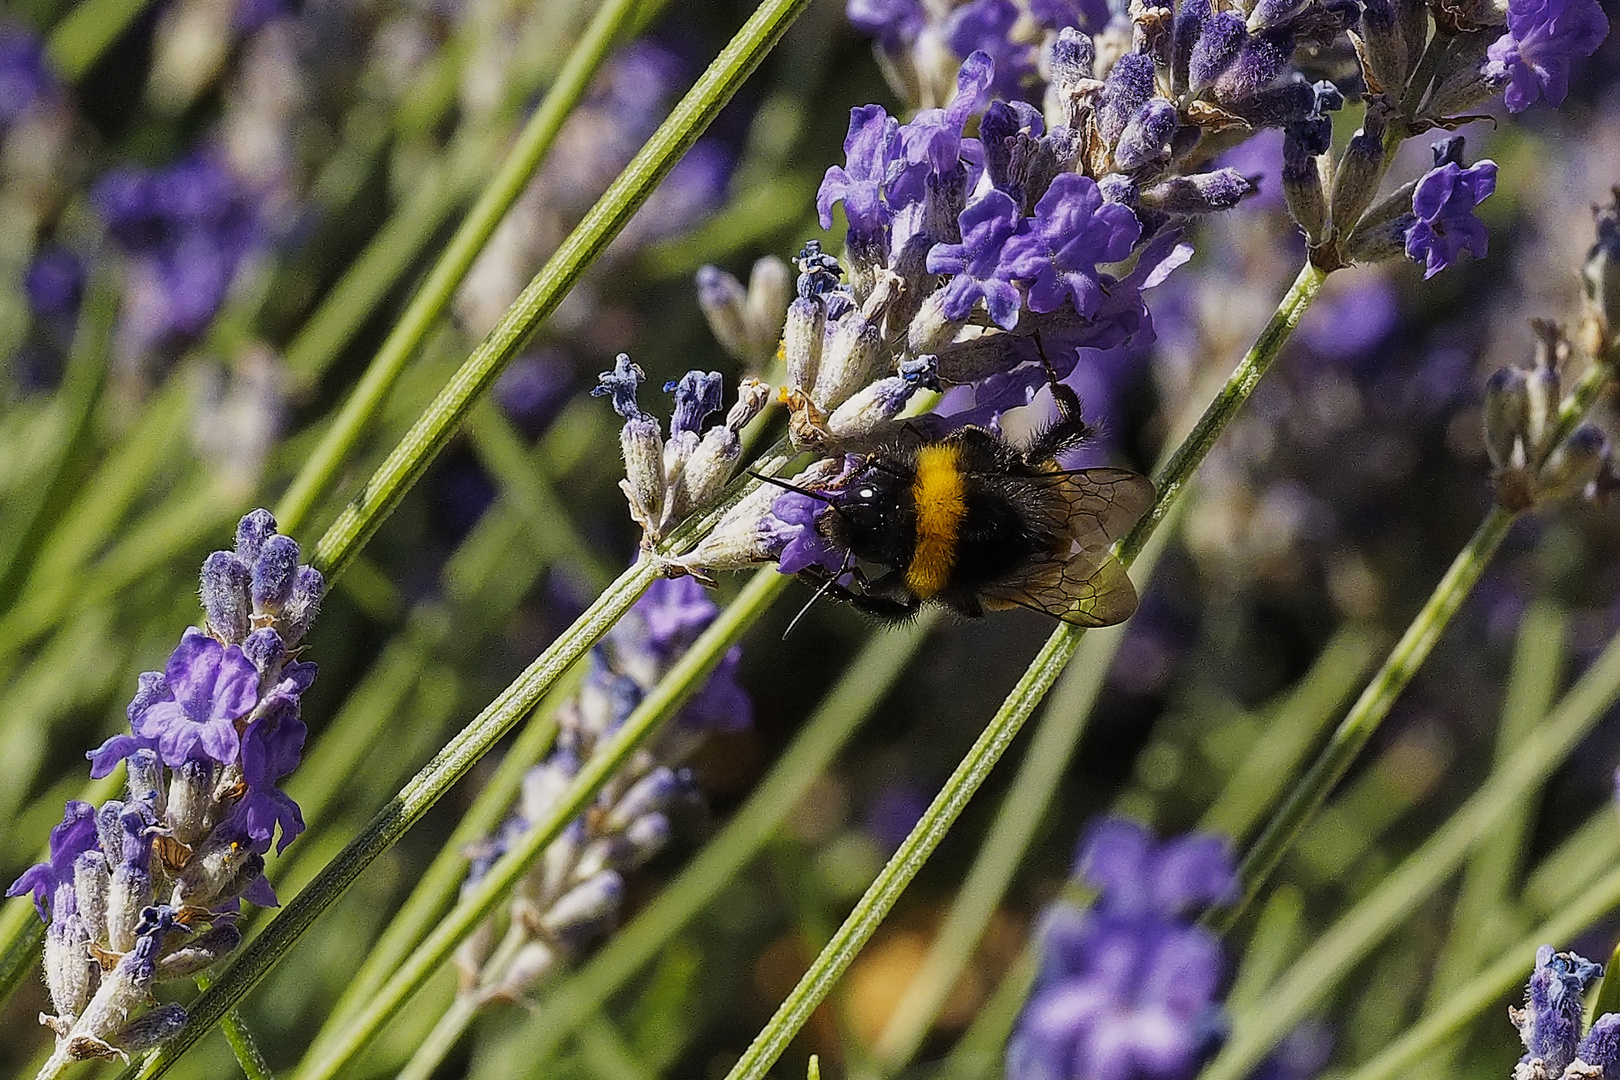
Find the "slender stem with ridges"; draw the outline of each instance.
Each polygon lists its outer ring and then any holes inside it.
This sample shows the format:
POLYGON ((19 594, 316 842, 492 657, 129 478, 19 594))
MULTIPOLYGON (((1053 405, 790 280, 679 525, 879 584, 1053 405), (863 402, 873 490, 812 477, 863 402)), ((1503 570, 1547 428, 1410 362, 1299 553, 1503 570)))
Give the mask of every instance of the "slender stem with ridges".
MULTIPOLYGON (((1006 700, 914 828, 865 893, 829 943, 730 1072, 726 1080, 761 1080, 856 956, 945 835, 1072 656, 1084 630, 1064 624, 1052 634, 1006 700)), ((1303 268, 1265 328, 1156 479, 1157 499, 1142 520, 1119 544, 1118 555, 1128 566, 1146 545, 1227 423, 1231 420, 1280 351, 1327 276, 1325 272, 1309 265, 1303 268)))
POLYGON ((317 544, 310 562, 331 579, 338 577, 350 559, 381 524, 456 431, 474 403, 655 188, 810 0, 769 0, 755 12, 522 293, 317 544))
POLYGON ((533 862, 670 714, 701 686, 728 647, 790 580, 770 568, 757 572, 754 578, 638 705, 611 738, 598 747, 553 806, 430 933, 376 995, 332 1039, 320 1057, 307 1057, 295 1075, 296 1080, 325 1080, 338 1074, 348 1061, 374 1037, 395 1011, 447 961, 459 943, 490 913, 533 862))
MULTIPOLYGON (((448 306, 454 293, 504 216, 535 174, 561 128, 638 5, 639 0, 609 0, 598 12, 540 105, 380 347, 370 366, 275 510, 283 531, 293 533, 333 480, 422 341, 448 306)), ((295 355, 289 349, 289 361, 298 372, 295 355)))
MULTIPOLYGON (((1336 785, 1430 653, 1451 618, 1465 600, 1517 515, 1494 506, 1430 595, 1425 604, 1367 686, 1305 776, 1300 779, 1243 860, 1239 870, 1243 893, 1235 906, 1212 914, 1208 920, 1221 934, 1231 929, 1336 785)), ((1560 446, 1585 414, 1611 376, 1607 364, 1594 364, 1563 402, 1548 446, 1560 446)))

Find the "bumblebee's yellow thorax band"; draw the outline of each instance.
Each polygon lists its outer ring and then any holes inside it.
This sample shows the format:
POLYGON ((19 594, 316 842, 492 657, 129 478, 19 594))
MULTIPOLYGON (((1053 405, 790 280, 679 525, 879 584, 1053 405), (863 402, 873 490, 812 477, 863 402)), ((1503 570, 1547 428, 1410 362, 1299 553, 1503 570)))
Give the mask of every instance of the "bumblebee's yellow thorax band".
POLYGON ((960 447, 948 444, 925 446, 919 452, 912 492, 916 516, 916 542, 912 558, 905 572, 906 585, 918 596, 925 599, 935 596, 946 586, 955 563, 960 523, 966 511, 963 476, 960 466, 960 447))

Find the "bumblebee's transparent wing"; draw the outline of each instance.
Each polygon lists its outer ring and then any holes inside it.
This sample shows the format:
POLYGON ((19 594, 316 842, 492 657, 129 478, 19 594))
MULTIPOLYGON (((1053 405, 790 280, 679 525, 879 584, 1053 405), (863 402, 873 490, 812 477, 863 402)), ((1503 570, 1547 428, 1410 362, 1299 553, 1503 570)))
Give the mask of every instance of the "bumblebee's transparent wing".
POLYGON ((984 606, 994 611, 1016 606, 1036 610, 1077 626, 1098 627, 1116 624, 1128 618, 1137 607, 1137 596, 1124 566, 1102 546, 1078 548, 1067 561, 1055 560, 1035 565, 1021 580, 993 586, 984 590, 984 606))
POLYGON ((1082 549, 1106 547, 1126 533, 1154 503, 1155 489, 1148 478, 1127 470, 1111 468, 1091 468, 1060 473, 1062 488, 1070 509, 1069 532, 1082 549))

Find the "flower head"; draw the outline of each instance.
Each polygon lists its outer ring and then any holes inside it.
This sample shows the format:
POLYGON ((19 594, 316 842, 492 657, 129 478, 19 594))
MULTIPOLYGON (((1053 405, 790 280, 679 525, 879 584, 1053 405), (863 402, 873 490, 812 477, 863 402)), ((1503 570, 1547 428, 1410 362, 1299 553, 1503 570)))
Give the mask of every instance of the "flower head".
POLYGON ((1510 111, 1521 112, 1543 96, 1552 105, 1558 105, 1568 96, 1571 61, 1592 55, 1608 34, 1608 20, 1597 0, 1510 0, 1507 10, 1507 31, 1487 51, 1486 76, 1508 79, 1505 101, 1510 111))
POLYGON ((47 918, 46 898, 54 896, 58 886, 73 882, 75 861, 81 853, 94 849, 97 841, 94 806, 78 800, 69 800, 61 823, 52 828, 49 841, 49 856, 47 861, 32 866, 9 886, 5 895, 9 897, 31 892, 36 909, 42 920, 47 918))
POLYGON ((1478 258, 1486 255, 1488 238, 1485 226, 1474 213, 1475 208, 1494 191, 1498 167, 1494 161, 1485 159, 1466 169, 1460 165, 1460 138, 1436 144, 1436 167, 1419 179, 1413 193, 1413 211, 1416 217, 1404 233, 1407 256, 1425 266, 1425 278, 1431 277, 1454 264, 1464 250, 1478 258))
POLYGON ((1057 311, 1067 300, 1082 318, 1094 316, 1103 299, 1103 284, 1096 265, 1127 258, 1141 234, 1141 226, 1128 206, 1104 202, 1095 180, 1066 172, 1055 178, 1037 204, 1031 228, 1010 240, 1004 256, 1011 275, 1028 281, 1028 305, 1033 312, 1046 313, 1057 311))

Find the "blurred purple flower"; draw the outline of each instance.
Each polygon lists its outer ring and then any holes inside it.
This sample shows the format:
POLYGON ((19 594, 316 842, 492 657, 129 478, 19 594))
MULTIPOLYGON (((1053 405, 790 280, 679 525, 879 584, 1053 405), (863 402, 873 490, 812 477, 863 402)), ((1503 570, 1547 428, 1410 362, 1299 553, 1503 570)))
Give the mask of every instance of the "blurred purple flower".
POLYGON ((9 127, 56 87, 56 80, 49 68, 43 45, 38 39, 18 28, 0 25, 0 130, 9 127))
POLYGON ((1487 49, 1486 77, 1509 79, 1504 98, 1510 112, 1522 112, 1543 95, 1551 105, 1559 105, 1568 94, 1571 61, 1592 55, 1608 34, 1609 24, 1597 0, 1510 0, 1507 12, 1507 32, 1487 49))
POLYGON ((45 249, 35 258, 26 275, 25 290, 32 310, 40 317, 70 319, 75 316, 82 296, 85 274, 83 262, 76 254, 61 248, 51 247, 45 249))
POLYGON ((1024 84, 1035 75, 1037 52, 1034 45, 1013 38, 1012 33, 1020 17, 1019 7, 1010 0, 972 0, 949 14, 944 29, 946 41, 957 55, 965 57, 980 51, 994 62, 994 78, 990 85, 992 95, 1006 99, 1016 99, 1025 97, 1024 84))
POLYGON ((848 0, 846 7, 846 19, 858 30, 877 39, 878 46, 893 54, 910 45, 916 40, 927 20, 926 10, 920 0, 848 0))
POLYGON ((1399 315, 1398 297, 1393 283, 1385 276, 1375 273, 1365 273, 1347 279, 1340 288, 1325 290, 1297 331, 1297 338, 1311 355, 1329 361, 1348 361, 1363 356, 1379 344, 1395 325, 1399 315))
POLYGON ((535 351, 519 357, 503 372, 494 389, 495 398, 503 411, 524 434, 531 438, 537 437, 550 425, 567 401, 574 382, 572 367, 566 355, 556 349, 541 347, 535 351))

